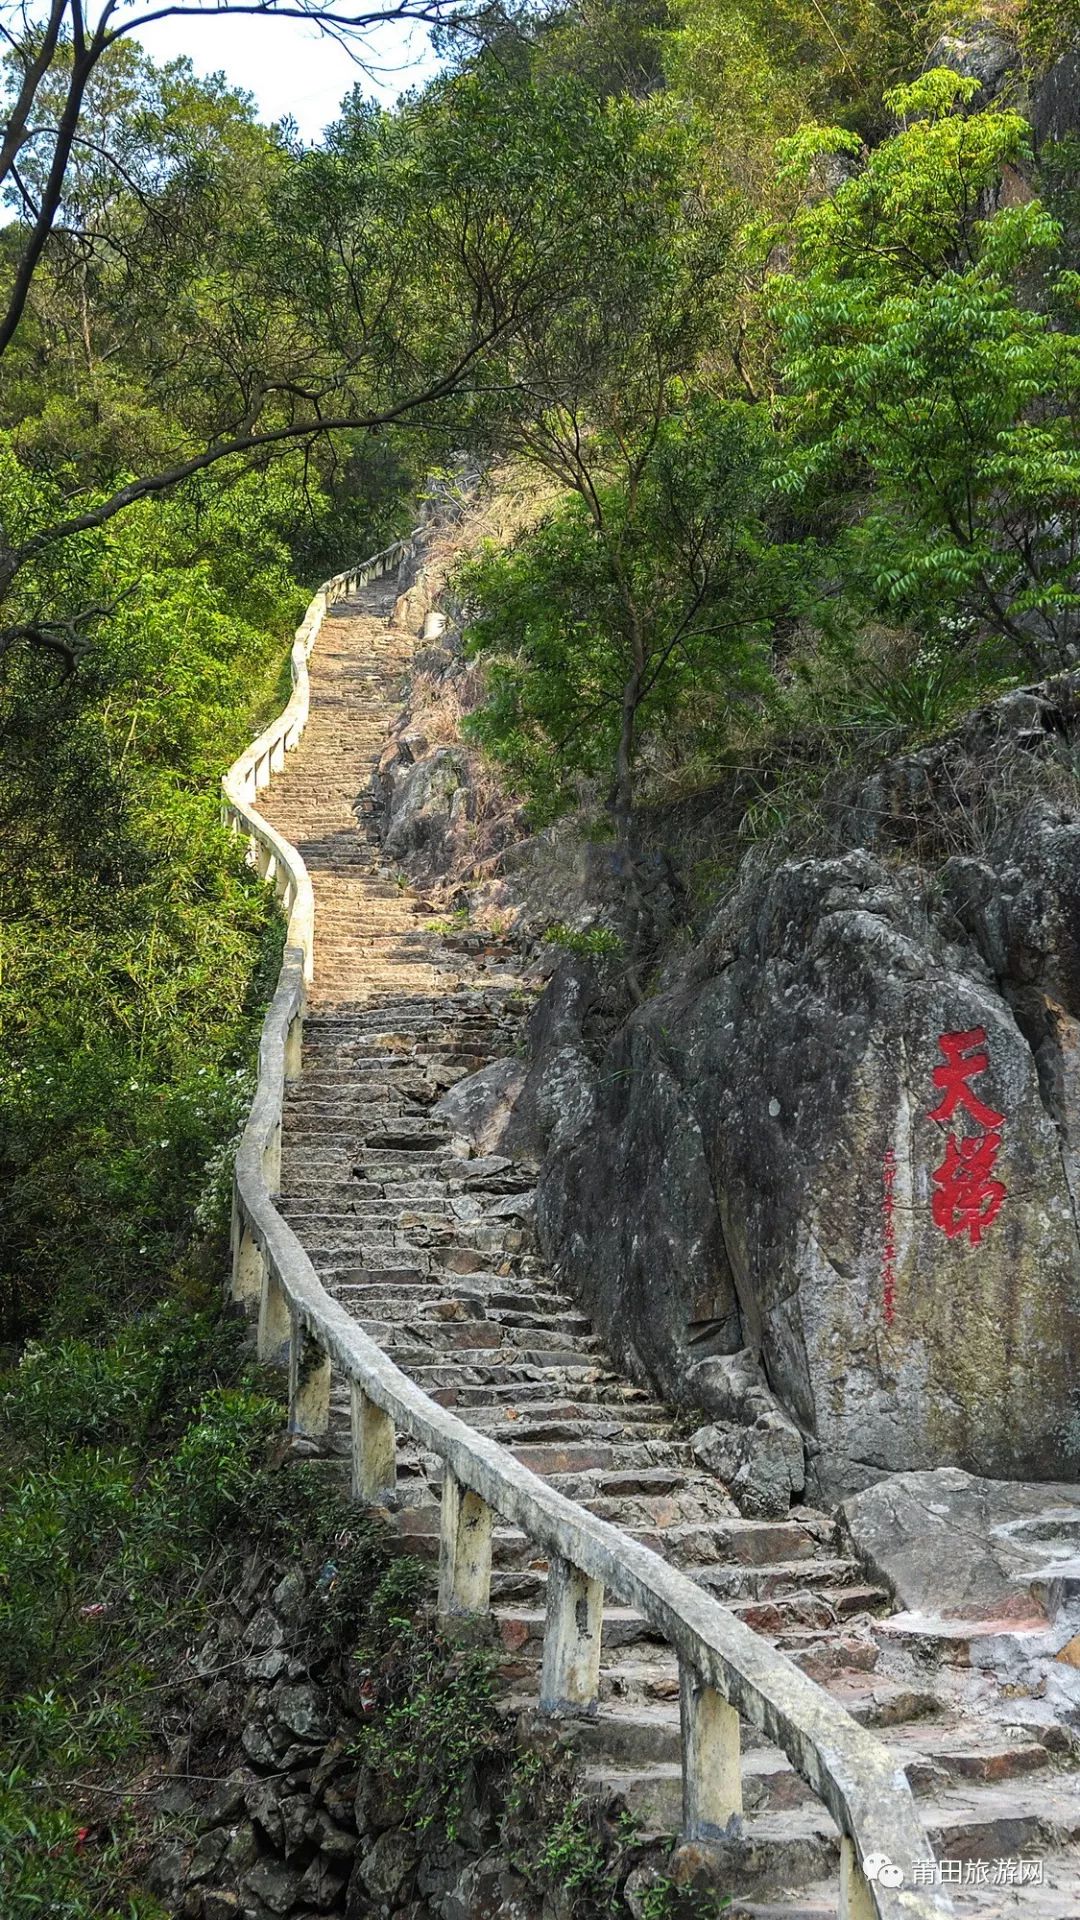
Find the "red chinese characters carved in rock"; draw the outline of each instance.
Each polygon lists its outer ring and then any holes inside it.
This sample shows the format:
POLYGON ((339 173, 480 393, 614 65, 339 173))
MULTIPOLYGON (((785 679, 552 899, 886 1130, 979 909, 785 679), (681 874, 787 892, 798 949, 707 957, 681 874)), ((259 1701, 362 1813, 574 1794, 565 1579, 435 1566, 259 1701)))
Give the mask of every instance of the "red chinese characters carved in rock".
POLYGON ((949 1122, 960 1112, 981 1130, 973 1134, 948 1133, 943 1162, 932 1174, 935 1190, 932 1203, 933 1222, 951 1239, 966 1233, 971 1245, 976 1246, 999 1212, 1008 1192, 1004 1184, 993 1177, 1005 1115, 988 1105, 975 1091, 970 1082, 989 1069, 986 1029, 978 1027, 961 1032, 943 1033, 938 1040, 945 1062, 934 1069, 933 1080, 942 1097, 927 1117, 939 1123, 949 1122))

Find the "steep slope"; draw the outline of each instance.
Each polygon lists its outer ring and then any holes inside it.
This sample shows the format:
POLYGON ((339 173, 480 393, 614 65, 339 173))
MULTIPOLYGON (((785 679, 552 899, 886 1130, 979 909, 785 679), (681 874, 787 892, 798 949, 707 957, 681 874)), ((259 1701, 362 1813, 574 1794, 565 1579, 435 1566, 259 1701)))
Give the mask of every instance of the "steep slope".
MULTIPOLYGON (((973 1869, 955 1888, 958 1910, 1065 1920, 1080 1905, 1080 1795, 1059 1762, 1066 1738, 1000 1708, 993 1683, 966 1667, 971 1647, 961 1638, 913 1644, 879 1620, 887 1596, 864 1583, 828 1515, 800 1507, 780 1522, 743 1519, 718 1481, 700 1469, 670 1414, 612 1366, 589 1322, 532 1251, 530 1176, 505 1157, 466 1157, 428 1111, 453 1082, 520 1043, 528 987, 507 944, 424 925, 425 908, 383 863, 368 789, 417 639, 391 619, 402 582, 387 578, 334 609, 312 659, 312 712, 301 748, 265 795, 264 812, 305 856, 316 894, 315 980, 306 1030, 303 1075, 286 1104, 282 1205, 327 1288, 425 1389, 564 1491, 693 1574, 892 1744, 918 1793, 938 1854, 973 1869), (1026 1851, 1042 1878, 993 1884, 993 1862, 1026 1851)), ((626 1803, 651 1830, 677 1831, 680 1813, 678 1676, 674 1659, 632 1611, 610 1608, 604 1618, 605 1665, 599 1712, 572 1727, 593 1787, 626 1803)), ((748 1733, 744 1743, 744 1830, 727 1848, 722 1882, 755 1912, 834 1913, 838 1832, 784 1757, 748 1733)), ((504 1527, 495 1533, 493 1594, 508 1706, 533 1705, 547 1569, 521 1534, 504 1527)), ((397 1524, 419 1552, 436 1548, 440 1463, 401 1443, 397 1524)))

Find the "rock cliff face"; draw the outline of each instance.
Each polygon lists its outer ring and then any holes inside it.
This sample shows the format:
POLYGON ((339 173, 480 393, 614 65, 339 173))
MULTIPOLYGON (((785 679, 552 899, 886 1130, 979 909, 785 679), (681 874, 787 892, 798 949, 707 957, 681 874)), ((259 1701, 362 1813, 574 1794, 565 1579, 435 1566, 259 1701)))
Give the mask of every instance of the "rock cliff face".
POLYGON ((1021 49, 1010 26, 1008 9, 989 5, 984 19, 972 18, 965 25, 942 33, 927 53, 925 68, 946 67, 979 83, 979 90, 970 103, 970 110, 979 111, 991 106, 1009 106, 1022 113, 1033 129, 1037 150, 1049 142, 1064 140, 1080 128, 1080 45, 1065 47, 1042 69, 1027 70, 1021 49))
POLYGON ((1080 1337, 1080 1024, 1080 822, 1069 772, 1080 703, 1076 678, 1005 698, 934 749, 893 762, 850 800, 843 823, 850 844, 840 853, 749 864, 688 962, 620 1031, 596 1065, 570 1047, 563 1020, 557 1050, 539 1046, 522 1097, 548 1118, 538 1217, 545 1254, 559 1262, 622 1359, 673 1395, 713 1409, 717 1357, 747 1348, 805 1440, 810 1491, 829 1497, 892 1472, 946 1464, 1001 1478, 1063 1478, 1077 1466, 1068 1438, 1080 1337), (560 1092, 542 1090, 558 1053, 560 1092))
MULTIPOLYGON (((645 1382, 707 1415, 702 1443, 752 1512, 773 1512, 801 1492, 800 1435, 809 1498, 833 1499, 891 1474, 948 1465, 995 1478, 1061 1478, 1078 1471, 1076 1388, 1080 1333, 1080 1006, 1080 674, 1005 696, 931 747, 885 761, 870 779, 836 786, 819 837, 794 855, 763 844, 751 852, 692 953, 666 966, 659 993, 619 1026, 584 960, 562 964, 530 1022, 531 1059, 456 1087, 440 1117, 478 1150, 509 1152, 538 1164, 541 1249, 588 1307, 616 1358, 645 1382)), ((387 849, 425 877, 443 876, 475 913, 497 908, 522 936, 560 920, 603 924, 612 876, 530 840, 505 807, 479 836, 478 771, 437 712, 433 731, 415 694, 379 767, 387 849)), ((438 675, 425 655, 423 685, 460 687, 462 670, 447 635, 438 675)), ((662 910, 649 913, 656 944, 669 944, 675 893, 664 884, 662 910)))

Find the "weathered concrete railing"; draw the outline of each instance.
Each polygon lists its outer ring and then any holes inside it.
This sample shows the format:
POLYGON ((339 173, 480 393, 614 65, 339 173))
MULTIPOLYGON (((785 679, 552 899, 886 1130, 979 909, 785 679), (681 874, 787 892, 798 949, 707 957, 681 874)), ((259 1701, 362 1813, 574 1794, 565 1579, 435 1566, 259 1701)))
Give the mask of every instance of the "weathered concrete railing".
POLYGON ((254 804, 255 796, 284 764, 285 755, 297 745, 308 719, 310 695, 307 665, 329 605, 397 566, 412 552, 414 535, 387 548, 357 568, 332 577, 314 595, 296 632, 291 653, 292 692, 286 707, 222 776, 223 816, 236 832, 248 834, 252 858, 262 876, 273 881, 287 918, 286 953, 295 948, 303 954, 303 979, 310 982, 313 969, 314 902, 310 879, 299 853, 259 814, 254 804))
POLYGON ((402 543, 355 572, 328 582, 311 604, 293 652, 294 692, 286 711, 232 767, 224 783, 227 812, 254 841, 263 870, 274 875, 289 915, 289 936, 279 981, 261 1033, 257 1090, 235 1162, 232 1297, 257 1306, 259 1356, 289 1364, 289 1427, 316 1436, 328 1422, 332 1369, 350 1383, 353 1494, 369 1504, 394 1499, 396 1433, 401 1430, 444 1461, 438 1602, 445 1615, 484 1615, 488 1612, 494 1517, 513 1523, 550 1557, 539 1705, 550 1713, 588 1713, 598 1699, 605 1592, 638 1611, 675 1650, 680 1664, 685 1831, 704 1843, 725 1833, 741 1810, 740 1717, 776 1743, 831 1812, 841 1831, 839 1920, 940 1920, 952 1906, 939 1886, 913 1887, 914 1877, 929 1880, 933 1854, 900 1761, 791 1661, 660 1556, 558 1492, 498 1445, 428 1398, 327 1294, 297 1237, 273 1204, 280 1187, 282 1109, 286 1083, 299 1077, 306 981, 310 978, 313 905, 309 879, 298 853, 263 821, 250 802, 300 736, 308 709, 307 660, 328 603, 397 563, 410 543, 402 543), (901 1868, 907 1886, 880 1877, 882 1860, 901 1868))

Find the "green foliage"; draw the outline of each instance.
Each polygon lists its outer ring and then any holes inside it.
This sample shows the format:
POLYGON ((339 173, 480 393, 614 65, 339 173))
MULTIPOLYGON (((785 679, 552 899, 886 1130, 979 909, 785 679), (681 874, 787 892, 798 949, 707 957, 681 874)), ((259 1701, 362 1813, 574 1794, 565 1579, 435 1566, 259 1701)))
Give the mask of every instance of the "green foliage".
POLYGON ((728 175, 748 186, 760 180, 770 142, 794 130, 798 123, 830 111, 865 131, 881 126, 883 89, 919 63, 927 43, 920 38, 921 9, 902 0, 841 0, 825 9, 811 0, 678 0, 675 10, 677 26, 668 43, 668 69, 673 84, 702 103, 717 130, 728 175))
MULTIPOLYGON (((353 1749, 359 1761, 393 1789, 407 1825, 419 1835, 436 1834, 450 1845, 459 1841, 483 1771, 503 1747, 506 1735, 494 1695, 493 1660, 482 1648, 455 1649, 443 1642, 426 1623, 418 1627, 394 1614, 397 1634, 391 1678, 392 1699, 383 1712, 359 1733, 353 1749)), ((357 1656, 370 1666, 370 1650, 357 1656)), ((380 1604, 387 1609, 385 1591, 380 1604)))
POLYGON ((751 700, 765 686, 766 645, 787 557, 765 540, 758 510, 765 490, 763 426, 754 411, 737 403, 725 406, 700 395, 674 408, 651 432, 633 473, 613 482, 590 481, 590 499, 570 499, 507 552, 489 551, 460 569, 459 585, 471 610, 466 633, 467 651, 485 664, 487 699, 468 724, 474 737, 509 769, 538 820, 549 819, 575 802, 583 779, 614 788, 630 700, 633 756, 650 730, 672 727, 690 705, 751 700))
POLYGON ((583 1797, 578 1793, 567 1799, 548 1829, 535 1861, 534 1870, 543 1882, 565 1890, 575 1915, 595 1913, 599 1916, 610 1913, 616 1886, 616 1879, 605 1850, 588 1818, 583 1797))
POLYGON ((0 1735, 6 1772, 0 1783, 0 1908, 7 1913, 145 1917, 159 1911, 129 1887, 128 1846, 119 1821, 83 1829, 57 1805, 85 1773, 135 1764, 152 1746, 179 1655, 202 1626, 208 1600, 203 1581, 237 1536, 250 1533, 274 1498, 265 1463, 266 1442, 282 1415, 239 1367, 236 1330, 171 1308, 149 1314, 107 1347, 69 1339, 50 1348, 31 1347, 0 1383, 0 1735))
MULTIPOLYGON (((7 1327, 93 1325, 100 1315, 146 1299, 185 1267, 200 1203, 206 1228, 220 1229, 220 1199, 207 1208, 208 1172, 243 1111, 255 1023, 275 973, 281 935, 267 890, 249 874, 219 823, 216 789, 220 771, 281 696, 275 684, 289 620, 301 606, 280 528, 293 506, 288 485, 244 482, 141 508, 119 531, 87 536, 63 563, 26 574, 19 591, 62 616, 66 596, 92 594, 105 609, 92 656, 71 676, 27 653, 8 653, 0 695, 5 780, 0 805, 0 913, 2 917, 0 1119, 0 1304, 7 1327)), ((10 452, 0 475, 9 513, 30 523, 48 507, 10 452)))
POLYGON ((563 923, 554 923, 546 929, 542 937, 545 943, 553 945, 564 951, 585 957, 599 957, 616 955, 623 951, 623 943, 619 935, 612 929, 601 926, 592 927, 586 930, 575 929, 563 923))
POLYGON ((1036 70, 1050 66, 1054 60, 1077 45, 1080 33, 1075 0, 1023 0, 1019 21, 1020 39, 1028 58, 1036 70))
POLYGON ((1080 548, 1080 365, 1075 277, 1059 268, 1060 230, 1037 199, 980 218, 980 209, 1006 167, 1029 158, 1026 126, 1014 113, 957 113, 972 87, 951 73, 933 72, 888 97, 905 128, 874 151, 861 171, 797 219, 792 267, 773 281, 772 302, 780 326, 791 456, 781 484, 789 496, 833 501, 833 511, 850 519, 843 496, 862 492, 862 513, 837 550, 847 589, 858 600, 940 637, 996 634, 1030 670, 1059 665, 1068 657, 1080 607, 1075 555, 1080 548))
POLYGON ((22 1448, 43 1450, 46 1443, 61 1450, 82 1446, 141 1446, 151 1438, 176 1434, 189 1424, 209 1384, 222 1385, 236 1373, 235 1336, 221 1320, 190 1313, 174 1305, 156 1309, 122 1329, 107 1346, 72 1338, 24 1346, 17 1368, 2 1383, 0 1414, 9 1437, 22 1448))
POLYGON ((694 1891, 678 1885, 667 1877, 662 1877, 642 1892, 640 1903, 640 1920, 720 1920, 731 1909, 731 1896, 711 1891, 694 1891))
POLYGON ((122 1889, 116 1902, 110 1897, 111 1861, 99 1860, 92 1875, 87 1874, 85 1851, 86 1833, 68 1813, 40 1808, 39 1797, 28 1777, 17 1770, 0 1780, 0 1884, 5 1920, 126 1920, 164 1920, 163 1910, 150 1898, 122 1889))
POLYGON ((468 908, 459 908, 450 917, 438 918, 425 922, 425 930, 445 936, 464 931, 469 926, 470 914, 468 908))
POLYGON ((0 1409, 10 1441, 0 1539, 0 1668, 5 1684, 0 1724, 21 1759, 43 1762, 59 1744, 70 1764, 139 1739, 139 1665, 130 1666, 150 1622, 179 1637, 192 1614, 175 1590, 178 1579, 198 1569, 208 1544, 222 1527, 247 1513, 259 1479, 264 1441, 280 1417, 272 1404, 237 1379, 235 1344, 212 1322, 186 1320, 176 1309, 157 1311, 103 1350, 71 1339, 51 1349, 31 1348, 4 1382, 0 1409))
POLYGON ((384 1525, 360 1511, 342 1487, 340 1474, 333 1462, 301 1462, 275 1484, 260 1520, 264 1545, 280 1556, 320 1569, 304 1625, 308 1651, 315 1657, 350 1651, 361 1640, 364 1658, 393 1650, 401 1633, 409 1631, 428 1591, 431 1576, 424 1564, 400 1554, 397 1541, 384 1525))
POLYGON ((384 1527, 357 1511, 330 1462, 301 1463, 283 1471, 268 1464, 266 1440, 282 1426, 282 1411, 241 1363, 237 1324, 169 1307, 149 1313, 104 1347, 73 1339, 27 1350, 18 1366, 0 1380, 0 1749, 0 1910, 7 1913, 156 1920, 159 1910, 131 1885, 145 1828, 123 1815, 124 1796, 93 1791, 101 1776, 131 1777, 157 1758, 166 1732, 189 1718, 186 1660, 223 1594, 231 1594, 253 1554, 304 1571, 310 1597, 292 1649, 319 1663, 343 1654, 363 1629, 364 1646, 392 1664, 402 1636, 412 1645, 429 1574, 416 1562, 396 1558, 396 1542, 384 1527), (88 1824, 60 1809, 74 1798, 88 1824))

